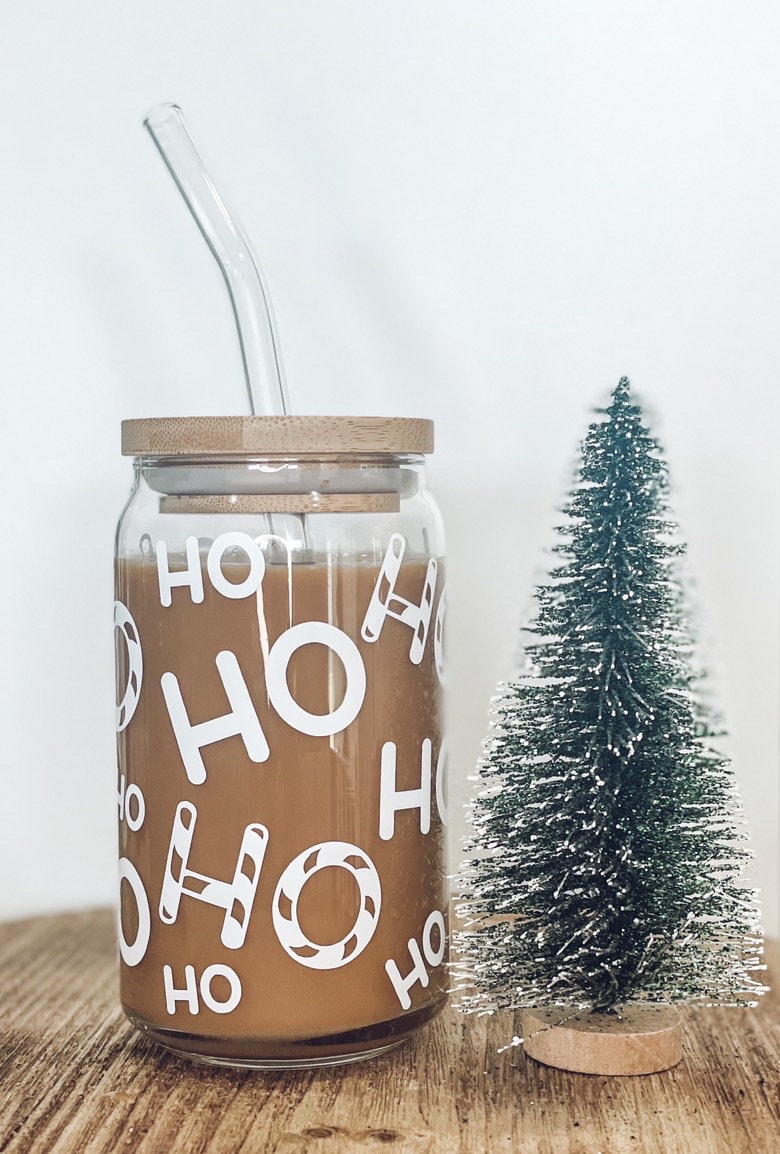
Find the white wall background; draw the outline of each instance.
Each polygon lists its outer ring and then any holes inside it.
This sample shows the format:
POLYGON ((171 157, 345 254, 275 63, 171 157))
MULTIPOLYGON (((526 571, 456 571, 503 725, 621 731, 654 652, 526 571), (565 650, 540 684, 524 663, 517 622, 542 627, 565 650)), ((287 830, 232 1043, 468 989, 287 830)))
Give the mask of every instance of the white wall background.
POLYGON ((111 580, 112 529, 129 485, 130 467, 119 455, 119 420, 129 416, 243 411, 242 381, 232 323, 219 275, 139 122, 152 103, 175 98, 260 252, 272 288, 296 410, 431 415, 437 422, 438 450, 430 472, 448 522, 452 606, 450 648, 458 670, 453 696, 454 771, 460 797, 479 748, 493 686, 511 667, 518 621, 540 567, 589 408, 626 372, 649 405, 667 449, 733 740, 733 753, 753 831, 768 928, 777 933, 778 815, 778 392, 780 385, 780 7, 770 0, 526 1, 230 0, 34 0, 3 8, 0 41, 0 349, 4 559, 0 572, 2 787, 0 810, 0 917, 108 902, 114 887, 114 766, 111 580))

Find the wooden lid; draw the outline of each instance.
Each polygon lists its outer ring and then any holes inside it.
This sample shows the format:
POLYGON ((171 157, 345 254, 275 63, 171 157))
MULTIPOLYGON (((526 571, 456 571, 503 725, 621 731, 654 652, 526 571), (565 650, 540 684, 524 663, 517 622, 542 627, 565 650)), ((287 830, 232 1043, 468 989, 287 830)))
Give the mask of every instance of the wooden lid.
POLYGON ((276 513, 309 514, 324 513, 398 513, 400 508, 400 496, 398 492, 315 493, 212 495, 164 495, 160 501, 160 512, 166 514, 235 514, 276 513))
POLYGON ((216 416, 149 418, 122 421, 122 455, 174 457, 238 455, 300 455, 354 453, 427 454, 433 452, 433 422, 427 419, 344 416, 216 416))

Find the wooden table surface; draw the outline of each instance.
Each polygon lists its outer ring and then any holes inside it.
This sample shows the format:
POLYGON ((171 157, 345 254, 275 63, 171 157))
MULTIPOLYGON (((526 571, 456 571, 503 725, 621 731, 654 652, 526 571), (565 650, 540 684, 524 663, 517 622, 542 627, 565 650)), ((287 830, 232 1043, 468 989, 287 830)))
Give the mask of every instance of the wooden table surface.
MULTIPOLYGON (((511 1151, 535 1154, 780 1154, 780 1002, 775 991, 755 1010, 706 1010, 688 1014, 684 1063, 664 1074, 635 1078, 608 1078, 568 1074, 537 1065, 515 1048, 501 1055, 495 1051, 519 1029, 511 1013, 476 1020, 449 1009, 414 1042, 375 1060, 317 1071, 262 1073, 214 1070, 177 1060, 133 1032, 118 1009, 113 917, 103 911, 28 920, 0 927, 0 1151, 87 1154, 209 1152, 341 1154, 376 1151, 478 1154, 511 1151)), ((780 948, 769 949, 770 981, 780 978, 780 948)))

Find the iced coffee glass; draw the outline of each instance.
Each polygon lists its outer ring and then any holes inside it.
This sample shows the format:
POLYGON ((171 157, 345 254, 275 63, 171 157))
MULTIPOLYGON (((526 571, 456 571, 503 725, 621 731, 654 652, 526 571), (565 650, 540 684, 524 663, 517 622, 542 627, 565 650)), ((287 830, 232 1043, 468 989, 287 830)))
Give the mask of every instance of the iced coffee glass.
POLYGON ((134 485, 116 534, 116 623, 121 992, 125 1013, 137 1028, 179 1054, 210 1063, 265 1068, 308 1066, 355 1060, 382 1052, 410 1036, 442 1008, 446 995, 447 899, 445 879, 446 755, 440 716, 446 601, 441 520, 425 483, 424 456, 432 450, 432 423, 410 419, 311 417, 237 417, 135 420, 123 423, 123 453, 134 456, 134 485))

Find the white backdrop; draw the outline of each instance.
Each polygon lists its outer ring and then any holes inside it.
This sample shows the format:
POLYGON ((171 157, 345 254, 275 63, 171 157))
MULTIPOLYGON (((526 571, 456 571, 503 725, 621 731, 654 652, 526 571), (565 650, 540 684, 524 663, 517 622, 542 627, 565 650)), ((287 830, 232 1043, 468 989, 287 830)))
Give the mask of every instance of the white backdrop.
POLYGON ((114 767, 111 576, 112 529, 129 485, 130 465, 119 456, 119 420, 127 416, 243 411, 243 388, 232 322, 220 277, 140 123, 152 103, 175 99, 259 250, 273 293, 296 411, 432 416, 439 446, 430 473, 448 525, 451 612, 453 790, 461 799, 483 735, 491 692, 513 663, 516 629, 544 555, 589 409, 627 372, 653 413, 676 481, 675 505, 687 539, 755 846, 768 928, 777 932, 778 816, 778 385, 780 381, 780 70, 780 8, 772 1, 567 0, 278 1, 134 0, 34 0, 3 8, 0 47, 1 342, 5 560, 0 571, 2 802, 0 806, 0 917, 107 902, 114 890, 114 767))

